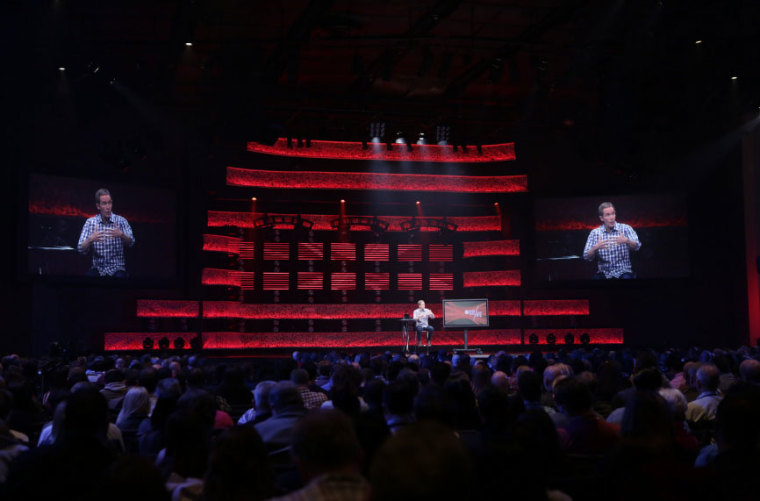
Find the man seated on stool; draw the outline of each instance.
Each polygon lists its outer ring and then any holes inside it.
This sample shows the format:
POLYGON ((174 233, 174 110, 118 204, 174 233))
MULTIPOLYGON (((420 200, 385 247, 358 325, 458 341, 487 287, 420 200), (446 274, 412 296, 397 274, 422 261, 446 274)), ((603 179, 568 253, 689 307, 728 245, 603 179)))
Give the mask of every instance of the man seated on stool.
POLYGON ((416 334, 416 345, 419 349, 422 331, 427 331, 427 347, 430 347, 430 345, 434 329, 429 323, 429 319, 435 318, 435 316, 430 309, 425 308, 425 304, 424 300, 420 300, 417 302, 418 308, 413 313, 413 319, 415 320, 416 334))

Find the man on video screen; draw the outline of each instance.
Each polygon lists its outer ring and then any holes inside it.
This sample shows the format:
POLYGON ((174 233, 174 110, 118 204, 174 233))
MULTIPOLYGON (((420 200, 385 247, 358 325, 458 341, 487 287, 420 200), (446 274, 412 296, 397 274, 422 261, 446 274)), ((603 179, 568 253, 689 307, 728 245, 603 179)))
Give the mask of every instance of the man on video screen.
POLYGON ((611 202, 603 202, 598 208, 598 215, 603 225, 592 230, 589 235, 584 249, 583 258, 589 261, 597 260, 598 270, 593 279, 632 279, 637 277, 632 270, 630 258, 630 251, 638 251, 642 245, 636 233, 631 226, 616 221, 616 210, 611 202))
POLYGON ((96 216, 88 218, 83 227, 78 244, 78 252, 85 255, 92 250, 92 268, 87 272, 87 276, 92 276, 124 278, 128 277, 125 265, 124 250, 125 246, 133 247, 135 240, 130 226, 125 218, 112 213, 113 202, 110 193, 107 189, 101 188, 95 193, 96 207, 100 213, 96 216))

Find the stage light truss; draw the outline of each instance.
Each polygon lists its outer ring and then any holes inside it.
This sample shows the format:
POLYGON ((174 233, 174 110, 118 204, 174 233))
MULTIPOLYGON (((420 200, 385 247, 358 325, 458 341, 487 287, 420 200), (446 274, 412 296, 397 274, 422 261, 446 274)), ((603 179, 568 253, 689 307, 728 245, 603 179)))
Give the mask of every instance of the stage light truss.
POLYGON ((290 229, 301 228, 307 231, 312 229, 314 223, 311 221, 303 219, 300 215, 266 215, 253 221, 253 229, 290 229))
POLYGON ((368 144, 366 150, 361 142, 312 140, 309 148, 292 148, 292 140, 289 148, 287 138, 278 138, 274 145, 267 145, 252 141, 247 144, 248 151, 262 154, 292 157, 343 160, 369 160, 456 163, 485 163, 510 161, 515 159, 514 143, 488 144, 478 148, 470 148, 466 150, 456 151, 450 146, 429 145, 412 147, 411 151, 406 145, 395 146, 388 150, 385 144, 375 143, 368 144))
POLYGON ((371 217, 367 216, 345 216, 334 219, 330 222, 330 226, 333 230, 344 229, 348 231, 354 230, 356 228, 369 228, 374 234, 381 234, 388 230, 390 223, 387 222, 380 219, 375 216, 371 217))
POLYGON ((401 223, 402 230, 407 232, 418 231, 424 228, 431 229, 435 229, 443 233, 455 232, 458 227, 455 223, 447 220, 447 218, 416 218, 416 217, 401 223))

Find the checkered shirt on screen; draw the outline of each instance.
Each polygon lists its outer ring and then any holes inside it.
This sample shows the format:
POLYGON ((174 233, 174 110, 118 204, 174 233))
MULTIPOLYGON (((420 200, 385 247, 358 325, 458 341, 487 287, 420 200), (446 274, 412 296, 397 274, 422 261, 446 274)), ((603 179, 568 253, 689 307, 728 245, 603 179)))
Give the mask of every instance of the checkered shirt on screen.
POLYGON ((130 225, 124 217, 112 214, 109 221, 105 222, 100 214, 87 219, 82 230, 77 247, 79 253, 85 254, 91 250, 93 254, 93 266, 101 276, 109 276, 120 270, 126 271, 124 255, 124 241, 118 237, 107 237, 100 241, 93 241, 88 250, 84 251, 82 247, 84 241, 96 231, 107 231, 117 227, 130 239, 129 247, 134 246, 135 240, 130 225))
MULTIPOLYGON (((601 248, 596 251, 596 257, 598 265, 598 271, 604 274, 605 278, 618 278, 623 274, 632 272, 630 257, 630 249, 628 245, 624 243, 618 244, 612 243, 606 248, 601 248)), ((588 254, 590 250, 595 244, 601 240, 613 240, 622 235, 638 244, 633 250, 638 251, 642 245, 636 233, 631 226, 621 223, 616 222, 613 228, 609 230, 603 225, 592 230, 587 240, 583 254, 584 259, 591 261, 593 257, 590 258, 588 254)))

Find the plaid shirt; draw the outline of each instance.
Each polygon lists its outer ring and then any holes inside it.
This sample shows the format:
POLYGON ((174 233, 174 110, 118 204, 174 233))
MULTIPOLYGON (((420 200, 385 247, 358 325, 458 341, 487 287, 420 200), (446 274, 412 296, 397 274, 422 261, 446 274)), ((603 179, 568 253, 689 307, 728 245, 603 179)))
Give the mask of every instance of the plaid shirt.
POLYGON ((91 236, 95 231, 107 231, 117 226, 130 240, 129 247, 134 246, 135 240, 131 228, 124 217, 112 214, 110 220, 105 222, 100 214, 87 219, 81 232, 77 248, 79 253, 84 254, 92 250, 93 258, 93 266, 101 276, 110 276, 119 270, 126 271, 124 255, 124 241, 118 237, 107 237, 100 241, 93 241, 87 251, 83 250, 82 246, 85 240, 91 236))
POLYGON ((319 392, 315 392, 308 389, 304 387, 300 387, 300 390, 304 404, 307 409, 315 409, 319 408, 322 404, 328 400, 327 395, 323 393, 319 392))
MULTIPOLYGON (((599 249, 596 252, 598 271, 604 274, 606 278, 618 278, 624 273, 632 273, 630 258, 630 247, 626 244, 617 244, 611 243, 608 247, 599 249)), ((631 226, 616 222, 613 228, 609 230, 603 225, 592 230, 587 240, 583 253, 583 258, 590 261, 594 259, 588 255, 589 251, 595 244, 601 240, 613 240, 622 235, 633 241, 637 244, 634 250, 638 251, 642 245, 636 233, 631 226)))

